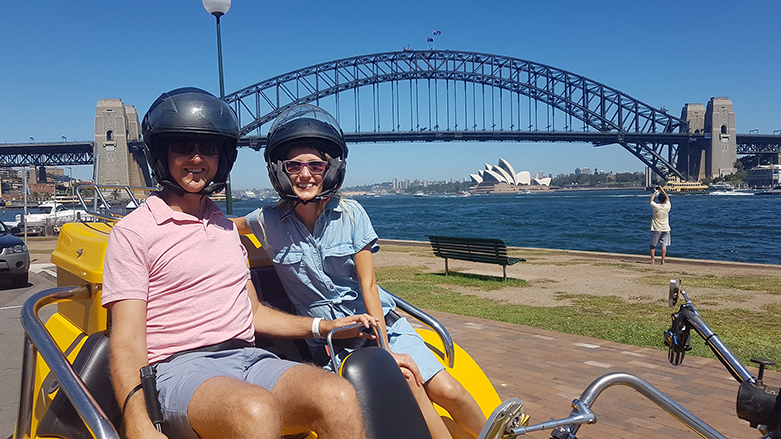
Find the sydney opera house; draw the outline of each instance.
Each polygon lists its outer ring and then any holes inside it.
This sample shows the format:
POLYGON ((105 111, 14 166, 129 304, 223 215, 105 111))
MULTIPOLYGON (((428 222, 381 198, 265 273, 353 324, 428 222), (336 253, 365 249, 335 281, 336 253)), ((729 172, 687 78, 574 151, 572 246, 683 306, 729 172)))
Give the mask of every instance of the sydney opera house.
POLYGON ((504 159, 500 158, 497 166, 490 165, 486 163, 484 170, 479 170, 477 174, 470 174, 472 182, 476 184, 473 190, 474 193, 504 193, 521 192, 529 189, 538 188, 546 188, 550 185, 551 177, 540 178, 532 177, 529 171, 522 171, 517 174, 510 163, 504 159))

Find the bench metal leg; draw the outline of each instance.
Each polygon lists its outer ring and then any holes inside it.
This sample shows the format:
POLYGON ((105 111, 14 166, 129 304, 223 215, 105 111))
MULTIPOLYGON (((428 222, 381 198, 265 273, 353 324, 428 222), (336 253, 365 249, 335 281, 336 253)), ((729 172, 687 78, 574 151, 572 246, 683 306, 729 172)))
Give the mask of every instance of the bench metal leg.
POLYGON ((448 260, 449 259, 445 258, 445 274, 447 277, 448 273, 448 260))
POLYGON ((503 280, 506 280, 507 279, 506 270, 506 265, 501 266, 503 267, 503 280))

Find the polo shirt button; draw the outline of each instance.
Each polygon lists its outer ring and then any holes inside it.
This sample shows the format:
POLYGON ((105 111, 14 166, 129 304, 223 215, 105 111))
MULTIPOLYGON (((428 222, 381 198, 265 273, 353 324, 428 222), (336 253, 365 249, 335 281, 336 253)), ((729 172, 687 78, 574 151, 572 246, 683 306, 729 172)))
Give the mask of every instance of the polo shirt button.
POLYGON ((321 272, 323 270, 322 267, 323 266, 319 266, 318 268, 321 272))

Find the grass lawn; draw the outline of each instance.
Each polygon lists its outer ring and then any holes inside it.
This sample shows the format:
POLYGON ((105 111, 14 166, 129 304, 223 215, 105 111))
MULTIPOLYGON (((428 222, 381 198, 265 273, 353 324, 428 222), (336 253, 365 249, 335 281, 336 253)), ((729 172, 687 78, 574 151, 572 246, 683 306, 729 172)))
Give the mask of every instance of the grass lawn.
MULTIPOLYGON (((468 274, 450 270, 450 275, 427 273, 423 267, 399 266, 388 266, 376 268, 378 283, 400 297, 421 308, 524 325, 561 332, 598 338, 638 346, 663 349, 663 333, 670 325, 672 308, 668 308, 666 298, 652 303, 630 303, 617 296, 574 295, 558 292, 553 296, 563 302, 561 307, 539 307, 511 304, 457 292, 469 289, 488 291, 508 287, 524 287, 526 281, 515 279, 501 280, 501 278, 468 274)), ((705 320, 743 364, 750 365, 751 357, 762 357, 781 362, 781 305, 764 306, 761 311, 732 310, 699 310, 705 320)), ((686 287, 730 288, 738 286, 742 289, 753 289, 781 294, 781 279, 769 277, 765 278, 709 277, 687 278, 686 287)), ((712 358, 716 357, 693 330, 689 354, 712 358)), ((649 277, 646 282, 653 284, 661 281, 649 277)), ((781 370, 778 365, 771 368, 781 370)))

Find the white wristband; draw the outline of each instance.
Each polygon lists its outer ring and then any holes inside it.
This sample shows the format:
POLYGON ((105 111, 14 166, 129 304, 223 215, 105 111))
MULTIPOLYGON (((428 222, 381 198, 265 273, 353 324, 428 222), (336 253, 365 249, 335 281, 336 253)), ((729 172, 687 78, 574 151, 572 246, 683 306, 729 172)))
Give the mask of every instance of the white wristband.
POLYGON ((319 331, 319 327, 320 323, 323 319, 319 317, 317 317, 313 319, 312 324, 311 331, 314 338, 323 338, 320 333, 319 331))

